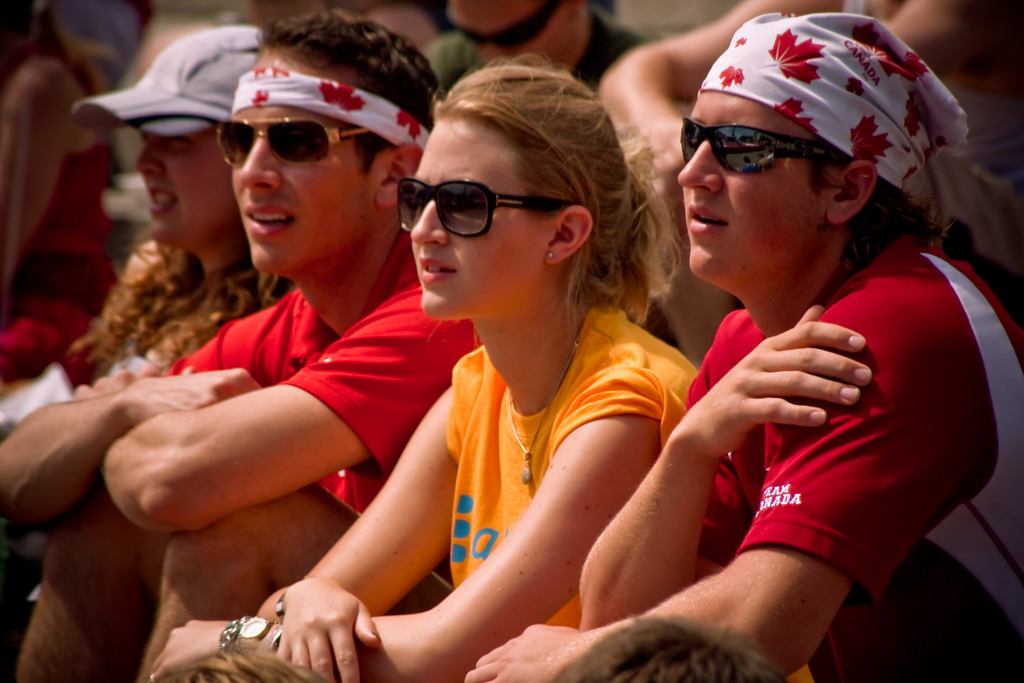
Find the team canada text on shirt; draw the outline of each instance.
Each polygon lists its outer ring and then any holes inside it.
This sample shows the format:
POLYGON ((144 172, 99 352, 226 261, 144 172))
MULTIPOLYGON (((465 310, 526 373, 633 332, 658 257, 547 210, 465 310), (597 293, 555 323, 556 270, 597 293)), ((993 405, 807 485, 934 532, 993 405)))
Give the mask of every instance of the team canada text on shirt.
POLYGON ((771 508, 786 505, 798 505, 802 504, 801 493, 793 493, 791 490, 791 484, 788 482, 782 485, 766 487, 763 492, 758 512, 759 513, 771 508))

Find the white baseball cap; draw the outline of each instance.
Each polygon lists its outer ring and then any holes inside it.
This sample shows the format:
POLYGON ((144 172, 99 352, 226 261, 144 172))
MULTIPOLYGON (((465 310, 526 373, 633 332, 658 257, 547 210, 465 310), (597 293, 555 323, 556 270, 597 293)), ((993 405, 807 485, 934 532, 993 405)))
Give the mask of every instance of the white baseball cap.
POLYGON ((240 76, 253 68, 257 57, 259 32, 254 26, 235 25, 197 31, 175 41, 161 52, 137 84, 129 88, 78 100, 72 108, 73 117, 80 125, 102 132, 124 125, 130 125, 158 135, 182 135, 199 131, 230 118, 234 93, 240 76))

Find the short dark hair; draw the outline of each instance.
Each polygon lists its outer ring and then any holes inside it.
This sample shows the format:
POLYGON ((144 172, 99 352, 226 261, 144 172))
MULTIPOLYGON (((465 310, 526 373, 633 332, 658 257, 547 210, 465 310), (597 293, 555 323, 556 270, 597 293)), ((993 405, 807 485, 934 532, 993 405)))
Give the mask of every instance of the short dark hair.
POLYGON ((737 636, 724 631, 708 628, 683 619, 645 617, 622 629, 615 631, 597 642, 577 661, 561 672, 555 683, 784 683, 784 676, 765 656, 737 636))
MULTIPOLYGON (((922 198, 912 197, 899 188, 879 177, 872 194, 862 210, 848 222, 852 235, 844 249, 843 260, 854 270, 862 269, 887 247, 903 235, 913 235, 926 244, 940 244, 946 230, 938 221, 935 207, 922 198)), ((849 163, 851 158, 838 151, 834 160, 814 161, 812 182, 818 189, 830 185, 830 169, 849 163)))
MULTIPOLYGON (((326 69, 334 67, 350 67, 358 73, 356 86, 391 101, 428 128, 432 128, 432 108, 438 88, 437 79, 427 60, 411 42, 375 23, 340 9, 334 9, 318 13, 285 17, 268 23, 262 30, 261 47, 263 51, 278 50, 315 69, 326 69)), ((356 137, 357 146, 367 167, 380 150, 391 144, 374 134, 356 137)))

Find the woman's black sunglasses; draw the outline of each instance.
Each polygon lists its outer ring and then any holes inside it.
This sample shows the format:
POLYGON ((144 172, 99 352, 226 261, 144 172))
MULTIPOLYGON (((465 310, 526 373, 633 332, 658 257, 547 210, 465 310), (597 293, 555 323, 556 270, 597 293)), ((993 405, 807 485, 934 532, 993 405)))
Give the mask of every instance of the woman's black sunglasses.
MULTIPOLYGON (((536 12, 496 33, 488 35, 472 31, 456 25, 456 28, 476 44, 492 44, 505 47, 519 45, 532 39, 542 32, 562 0, 549 0, 536 11, 536 12)), ((449 9, 449 19, 451 19, 451 13, 449 9)))
POLYGON ((767 131, 743 125, 731 124, 708 126, 702 125, 684 117, 681 139, 683 158, 688 163, 704 140, 708 140, 714 155, 724 167, 742 173, 749 173, 765 171, 772 167, 775 159, 785 157, 824 160, 841 160, 841 154, 825 143, 767 131))
POLYGON ((412 230, 427 205, 434 200, 438 217, 444 229, 453 234, 465 237, 482 235, 490 229, 495 208, 501 206, 513 207, 546 212, 554 211, 572 203, 568 201, 547 197, 497 194, 481 183, 463 180, 446 181, 436 185, 430 185, 414 178, 402 178, 398 185, 398 204, 401 227, 408 231, 412 230))
POLYGON ((279 160, 289 163, 311 163, 325 158, 332 143, 371 131, 365 128, 341 127, 329 127, 317 121, 283 119, 270 122, 260 122, 259 128, 246 121, 230 121, 219 123, 217 139, 225 160, 232 165, 240 165, 244 163, 257 137, 266 136, 272 152, 279 160))

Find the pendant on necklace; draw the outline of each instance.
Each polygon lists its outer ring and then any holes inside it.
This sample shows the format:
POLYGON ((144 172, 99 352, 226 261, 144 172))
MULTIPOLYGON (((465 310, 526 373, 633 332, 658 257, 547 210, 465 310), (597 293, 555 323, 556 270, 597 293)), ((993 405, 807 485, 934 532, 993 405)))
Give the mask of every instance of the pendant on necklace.
POLYGON ((521 478, 523 485, 529 485, 532 481, 532 473, 529 465, 525 465, 522 473, 521 478))

